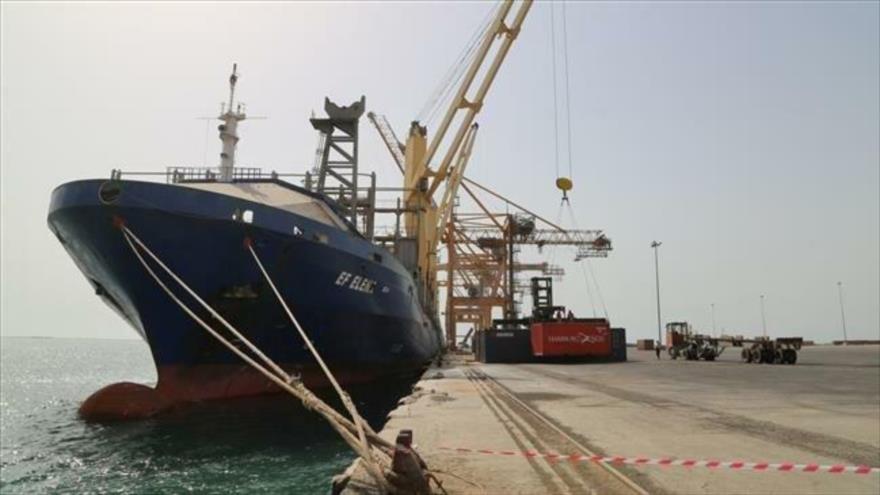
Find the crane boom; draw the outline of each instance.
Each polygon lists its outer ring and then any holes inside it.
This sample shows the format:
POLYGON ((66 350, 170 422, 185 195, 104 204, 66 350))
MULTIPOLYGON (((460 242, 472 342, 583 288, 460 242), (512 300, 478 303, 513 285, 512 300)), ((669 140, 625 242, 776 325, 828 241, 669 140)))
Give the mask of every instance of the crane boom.
MULTIPOLYGON (((468 147, 473 144, 473 132, 468 134, 491 86, 531 7, 533 0, 521 0, 512 21, 508 24, 507 19, 515 0, 502 0, 494 19, 484 36, 441 123, 429 144, 428 139, 428 130, 417 122, 412 122, 404 149, 404 197, 405 209, 404 220, 407 236, 417 239, 413 270, 421 273, 421 283, 432 304, 436 298, 437 252, 439 241, 443 231, 448 212, 440 209, 432 197, 443 182, 448 190, 445 195, 453 199, 461 182, 463 169, 471 150, 465 149, 462 154, 462 146, 468 147), (462 111, 465 115, 460 119, 436 171, 431 170, 430 163, 448 135, 453 122, 462 111), (471 98, 468 94, 478 78, 481 74, 476 92, 471 98), (487 68, 485 64, 492 48, 498 46, 487 68), (460 167, 453 166, 454 161, 460 163, 460 167)), ((380 129, 387 146, 395 155, 395 144, 380 129)), ((448 209, 451 201, 445 200, 443 209, 448 209)))
POLYGON ((486 35, 443 119, 424 157, 426 170, 444 139, 451 123, 459 112, 465 111, 464 119, 460 124, 439 166, 429 189, 429 195, 434 192, 445 177, 449 167, 464 138, 466 131, 482 108, 487 93, 514 40, 518 35, 524 20, 532 4, 532 0, 523 0, 511 25, 505 25, 505 19, 513 4, 513 0, 505 0, 501 5, 494 21, 486 35), (467 100, 467 95, 490 50, 498 38, 502 41, 472 100, 467 100))
POLYGON ((438 212, 439 221, 437 227, 436 238, 440 239, 446 227, 452 209, 452 205, 462 179, 472 151, 478 128, 476 123, 471 126, 458 157, 456 165, 452 170, 439 207, 438 212))
MULTIPOLYGON (((572 230, 560 231, 552 229, 532 229, 527 234, 515 237, 514 242, 518 244, 526 244, 540 246, 559 245, 578 246, 592 246, 601 252, 610 249, 610 241, 601 230, 572 230)), ((503 239, 504 233, 495 228, 488 227, 466 229, 469 235, 478 239, 503 239)), ((607 253, 599 255, 604 257, 607 253)))
POLYGON ((372 112, 368 112, 367 117, 377 130, 384 143, 392 156, 397 166, 402 173, 404 172, 405 161, 404 152, 405 147, 397 138, 391 126, 384 115, 379 115, 372 112))

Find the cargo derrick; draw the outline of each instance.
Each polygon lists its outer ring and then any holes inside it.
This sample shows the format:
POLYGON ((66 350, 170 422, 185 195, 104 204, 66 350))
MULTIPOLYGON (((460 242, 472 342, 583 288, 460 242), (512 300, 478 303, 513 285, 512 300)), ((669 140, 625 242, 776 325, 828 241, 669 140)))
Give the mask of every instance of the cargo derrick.
MULTIPOLYGON (((474 46, 473 55, 437 129, 429 141, 428 129, 417 120, 411 124, 405 144, 400 142, 384 116, 372 113, 368 116, 404 177, 403 198, 395 208, 376 208, 374 213, 393 213, 397 217, 393 234, 373 237, 375 242, 388 246, 418 279, 418 294, 426 306, 436 311, 440 286, 446 287, 446 347, 452 349, 456 348, 456 323, 472 323, 479 329, 490 326, 493 308, 502 308, 505 317, 515 318, 516 272, 539 269, 543 274, 562 275, 561 269, 543 264, 516 264, 514 254, 517 245, 568 245, 577 247, 576 261, 587 257, 606 256, 611 242, 599 231, 565 230, 503 197, 494 191, 469 179, 464 176, 478 130, 475 118, 481 109, 486 95, 532 4, 531 0, 522 1, 509 21, 514 2, 505 0, 500 5, 492 21, 474 46), (475 188, 525 213, 526 217, 491 213, 474 193, 475 188), (453 212, 460 188, 464 189, 482 212, 474 214, 453 212), (525 234, 516 222, 531 217, 532 232, 525 234), (446 246, 448 263, 440 265, 438 257, 441 242, 446 246), (548 229, 534 229, 535 218, 547 224, 548 229), (438 203, 434 196, 442 187, 442 196, 438 203), (446 280, 438 278, 438 269, 446 273, 446 280), (478 226, 476 217, 482 217, 485 223, 478 226)), ((564 192, 571 189, 570 179, 557 179, 557 184, 564 192)))
POLYGON ((477 129, 475 118, 482 108, 485 97, 492 84, 532 5, 532 0, 523 0, 509 24, 507 18, 513 6, 513 1, 507 0, 500 5, 491 25, 484 35, 476 52, 437 130, 429 142, 428 129, 417 122, 413 122, 409 130, 404 150, 404 222, 406 235, 416 240, 414 266, 420 286, 420 292, 432 308, 436 308, 437 292, 437 254, 439 241, 446 227, 449 211, 465 168, 477 129), (445 185, 443 198, 439 206, 434 197, 441 185, 445 185), (491 63, 484 65, 494 47, 491 63), (458 126, 450 133, 454 120, 458 126), (441 157, 438 163, 432 161, 437 157, 441 157), (445 150, 441 156, 440 151, 445 144, 445 150), (475 85, 477 90, 471 94, 475 85))
POLYGON ((430 137, 427 127, 418 120, 412 121, 405 143, 400 143, 385 116, 369 113, 368 118, 378 131, 403 177, 402 196, 394 207, 376 207, 372 213, 395 215, 395 224, 392 232, 375 234, 373 241, 394 253, 416 280, 415 290, 421 303, 436 319, 438 295, 437 273, 439 244, 449 222, 451 212, 479 129, 474 120, 482 108, 484 100, 532 5, 533 0, 502 0, 488 23, 477 33, 468 51, 468 58, 460 60, 462 70, 467 65, 459 80, 447 80, 445 89, 454 90, 442 120, 430 137))

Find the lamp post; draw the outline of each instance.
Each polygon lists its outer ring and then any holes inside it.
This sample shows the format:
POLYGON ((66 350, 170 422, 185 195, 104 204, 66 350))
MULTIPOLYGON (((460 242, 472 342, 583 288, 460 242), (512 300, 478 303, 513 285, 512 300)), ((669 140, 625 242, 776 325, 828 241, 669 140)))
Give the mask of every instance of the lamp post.
POLYGON ((837 283, 839 295, 840 308, 841 314, 842 326, 844 338, 844 345, 848 345, 844 308, 842 292, 842 282, 838 281, 837 283))
POLYGON ((717 336, 716 332, 716 328, 715 307, 715 303, 711 303, 712 321, 712 332, 713 338, 717 336))
POLYGON ((764 300, 765 296, 762 294, 761 296, 760 294, 761 312, 763 335, 766 339, 767 335, 765 312, 764 300))
POLYGON ((657 241, 653 241, 650 246, 654 249, 655 265, 655 277, 656 287, 657 309, 658 338, 658 346, 661 345, 661 330, 662 326, 661 321, 660 293, 659 274, 658 248, 663 244, 657 241))

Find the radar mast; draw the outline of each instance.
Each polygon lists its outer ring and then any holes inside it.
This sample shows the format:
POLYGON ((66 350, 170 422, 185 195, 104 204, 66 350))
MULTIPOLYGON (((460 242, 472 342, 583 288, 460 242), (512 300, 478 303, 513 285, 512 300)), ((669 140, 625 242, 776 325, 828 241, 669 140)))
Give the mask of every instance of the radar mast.
POLYGON ((238 78, 237 71, 237 64, 233 64, 233 71, 229 78, 230 90, 228 104, 221 105, 221 113, 218 119, 224 122, 218 126, 219 136, 222 142, 222 146, 220 166, 220 181, 229 182, 232 180, 235 163, 235 153, 238 140, 237 128, 238 122, 247 119, 240 102, 236 105, 234 98, 235 90, 235 86, 238 78))

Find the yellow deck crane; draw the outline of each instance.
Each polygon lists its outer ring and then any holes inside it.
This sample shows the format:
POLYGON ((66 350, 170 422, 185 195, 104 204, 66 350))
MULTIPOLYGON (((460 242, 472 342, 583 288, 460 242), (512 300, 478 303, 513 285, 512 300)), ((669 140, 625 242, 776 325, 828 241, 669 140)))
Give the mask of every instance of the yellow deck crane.
MULTIPOLYGON (((531 0, 521 1, 508 25, 515 1, 503 0, 482 35, 475 38, 473 56, 437 130, 429 144, 427 128, 417 121, 410 126, 406 144, 400 142, 384 116, 369 112, 368 116, 404 177, 403 200, 396 208, 375 210, 404 216, 406 241, 402 242, 398 227, 393 236, 380 236, 380 242, 391 242, 395 253, 415 274, 419 284, 419 297, 433 312, 437 310, 438 287, 446 287, 446 338, 448 348, 456 348, 456 323, 470 323, 480 330, 491 324, 493 308, 501 308, 507 317, 514 317, 516 311, 514 300, 516 272, 538 270, 546 275, 561 276, 563 271, 546 263, 520 263, 513 259, 514 245, 529 244, 537 246, 574 246, 577 250, 576 259, 607 256, 611 243, 600 230, 566 230, 464 176, 478 128, 474 121, 482 107, 484 99, 531 6, 531 0), (551 229, 535 229, 526 236, 513 228, 520 216, 490 212, 467 184, 505 202, 529 218, 542 222, 551 229), (455 199, 461 186, 483 211, 473 214, 453 213, 455 199), (437 167, 432 167, 432 161, 445 141, 451 141, 445 149, 437 167), (438 252, 443 242, 449 257, 446 263, 438 264, 438 252), (434 197, 441 185, 445 185, 438 204, 434 197), (445 278, 438 278, 438 270, 445 272, 445 278)), ((570 178, 557 177, 556 184, 565 197, 572 186, 570 178)))
POLYGON ((476 137, 477 127, 474 120, 482 108, 484 100, 511 46, 516 39, 533 2, 529 0, 520 1, 511 21, 507 21, 515 2, 511 0, 504 0, 479 45, 457 91, 436 131, 429 141, 428 130, 418 122, 412 122, 406 141, 404 156, 404 223, 407 236, 416 239, 415 260, 424 299, 436 309, 437 279, 437 250, 450 210, 476 137), (433 197, 443 183, 445 188, 439 205, 433 197), (441 145, 450 141, 440 156, 441 145), (434 167, 434 159, 442 156, 434 167), (451 129, 455 120, 458 128, 451 129), (493 55, 488 63, 490 51, 493 55))

